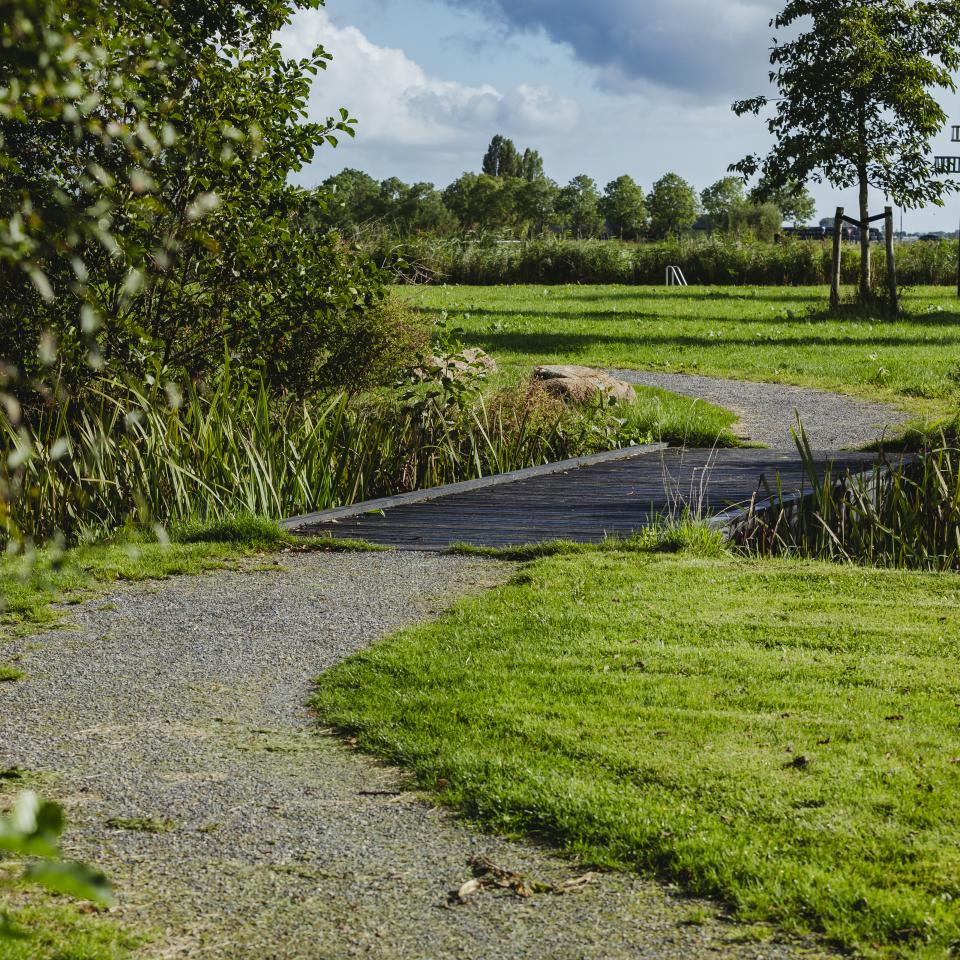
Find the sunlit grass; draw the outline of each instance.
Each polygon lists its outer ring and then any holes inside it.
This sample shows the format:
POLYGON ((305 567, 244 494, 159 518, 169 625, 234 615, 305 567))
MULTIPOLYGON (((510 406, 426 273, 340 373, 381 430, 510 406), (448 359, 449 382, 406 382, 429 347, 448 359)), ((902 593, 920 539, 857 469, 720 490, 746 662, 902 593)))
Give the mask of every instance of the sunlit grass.
POLYGON ((876 956, 943 956, 960 938, 960 732, 956 715, 960 696, 960 577, 872 570, 814 562, 740 559, 720 553, 709 538, 690 553, 583 551, 536 560, 505 587, 464 601, 440 622, 405 631, 323 675, 315 702, 323 720, 355 735, 359 746, 407 767, 423 787, 501 832, 535 834, 590 862, 653 873, 727 902, 743 921, 774 921, 789 932, 820 932, 839 945, 876 956))
POLYGON ((530 286, 492 287, 437 286, 400 288, 411 303, 431 313, 447 312, 449 325, 463 329, 466 342, 489 351, 513 378, 520 378, 536 363, 564 363, 696 373, 829 388, 883 399, 904 400, 916 412, 941 412, 960 398, 960 302, 951 288, 935 287, 911 289, 904 299, 907 315, 894 321, 872 311, 851 311, 841 319, 826 317, 827 289, 820 287, 710 287, 666 288, 622 286, 530 286))

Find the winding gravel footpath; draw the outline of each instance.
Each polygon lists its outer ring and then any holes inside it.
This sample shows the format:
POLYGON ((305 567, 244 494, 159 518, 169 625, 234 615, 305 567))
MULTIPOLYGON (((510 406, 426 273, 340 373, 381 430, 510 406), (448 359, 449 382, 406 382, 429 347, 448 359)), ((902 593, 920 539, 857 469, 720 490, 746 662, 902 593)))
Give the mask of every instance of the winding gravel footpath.
POLYGON ((738 942, 738 927, 720 920, 684 923, 700 904, 638 877, 605 874, 577 893, 522 898, 483 891, 467 905, 450 907, 446 897, 469 877, 467 858, 481 852, 503 866, 555 883, 578 875, 578 866, 532 846, 481 835, 404 788, 400 776, 317 730, 307 709, 311 677, 391 630, 437 612, 459 595, 503 581, 512 569, 504 564, 426 554, 293 554, 248 565, 246 569, 119 589, 108 598, 68 610, 75 627, 17 643, 28 680, 0 688, 0 768, 13 764, 51 776, 43 789, 65 801, 70 815, 69 852, 103 866, 119 885, 118 918, 158 932, 137 960, 332 960, 349 957, 479 960, 615 958, 782 958, 804 956, 799 947, 738 942))
POLYGON ((675 393, 702 399, 736 413, 741 420, 732 427, 740 437, 774 448, 795 448, 790 432, 798 413, 813 448, 823 450, 856 449, 866 445, 907 422, 909 415, 896 407, 818 390, 772 383, 752 382, 695 375, 648 372, 631 370, 607 370, 613 375, 632 383, 661 388, 675 393))

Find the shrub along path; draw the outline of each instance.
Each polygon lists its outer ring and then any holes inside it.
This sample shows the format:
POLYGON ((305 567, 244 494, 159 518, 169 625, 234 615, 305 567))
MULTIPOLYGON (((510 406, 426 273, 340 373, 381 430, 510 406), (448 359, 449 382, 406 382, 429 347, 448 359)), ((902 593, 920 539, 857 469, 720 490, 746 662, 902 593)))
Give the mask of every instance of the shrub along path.
MULTIPOLYGON (((468 858, 481 853, 505 867, 554 884, 583 874, 583 868, 533 847, 478 834, 407 790, 399 774, 356 754, 332 737, 318 736, 307 706, 310 678, 403 624, 430 616, 458 595, 502 581, 512 569, 500 563, 427 554, 369 553, 287 555, 243 571, 222 572, 122 590, 71 611, 77 628, 17 642, 27 680, 0 689, 0 769, 14 765, 39 774, 39 787, 68 805, 68 853, 101 865, 119 885, 117 920, 157 931, 136 958, 190 958, 194 960, 304 960, 315 957, 442 958, 783 958, 799 956, 799 948, 743 941, 743 929, 716 919, 707 906, 632 875, 603 874, 573 894, 538 893, 526 900, 504 890, 482 890, 465 905, 447 906, 447 896, 469 878, 468 858)), ((4 948, 32 960, 52 956, 39 940, 4 948)))
POLYGON ((608 370, 611 374, 634 384, 655 387, 690 397, 694 397, 725 408, 738 415, 739 421, 730 428, 742 439, 777 448, 794 448, 790 430, 799 416, 813 448, 827 450, 857 448, 873 442, 884 434, 896 433, 910 418, 906 412, 892 405, 868 401, 825 391, 773 383, 753 382, 696 375, 625 370, 608 370))

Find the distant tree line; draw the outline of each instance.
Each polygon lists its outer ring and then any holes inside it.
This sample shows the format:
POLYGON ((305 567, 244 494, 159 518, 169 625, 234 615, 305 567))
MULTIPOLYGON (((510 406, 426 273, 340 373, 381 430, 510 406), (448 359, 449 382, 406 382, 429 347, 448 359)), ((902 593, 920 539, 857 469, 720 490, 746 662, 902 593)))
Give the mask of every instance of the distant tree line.
POLYGON ((593 178, 581 173, 563 187, 545 175, 542 155, 534 149, 519 150, 512 140, 497 134, 484 154, 479 173, 467 172, 441 191, 429 182, 408 184, 394 177, 379 182, 361 170, 347 169, 327 179, 312 195, 306 214, 320 226, 355 234, 408 237, 417 235, 460 236, 469 233, 490 233, 519 238, 532 238, 555 234, 581 239, 612 237, 629 240, 678 238, 697 228, 714 235, 747 239, 772 240, 785 220, 802 224, 815 215, 815 204, 804 186, 796 183, 774 190, 762 180, 748 192, 741 177, 727 176, 700 192, 676 173, 666 173, 647 192, 627 173, 609 182, 601 191, 593 178))

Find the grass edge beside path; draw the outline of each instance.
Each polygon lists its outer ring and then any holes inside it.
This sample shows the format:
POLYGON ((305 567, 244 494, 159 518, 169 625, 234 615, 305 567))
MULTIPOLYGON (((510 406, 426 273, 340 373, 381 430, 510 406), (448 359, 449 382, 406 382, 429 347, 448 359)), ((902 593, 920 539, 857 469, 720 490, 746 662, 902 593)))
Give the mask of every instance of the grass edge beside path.
MULTIPOLYGON (((69 612, 55 608, 95 600, 118 583, 133 583, 231 568, 260 555, 288 550, 290 554, 326 550, 366 552, 381 549, 360 541, 294 537, 273 521, 243 516, 231 520, 175 526, 169 532, 169 543, 142 533, 123 532, 110 541, 61 550, 46 546, 27 556, 0 556, 0 698, 3 684, 30 679, 16 664, 5 662, 4 649, 15 637, 48 631, 69 623, 69 612)), ((153 934, 116 923, 108 914, 37 889, 0 889, 0 913, 8 909, 14 925, 26 937, 0 940, 0 960, 132 960, 153 934)), ((0 770, 0 810, 23 789, 34 788, 46 796, 52 786, 29 771, 0 770)), ((0 858, 0 877, 5 863, 0 858)))
POLYGON ((231 566, 241 560, 277 551, 306 552, 319 550, 366 551, 383 549, 361 541, 298 537, 283 530, 276 522, 244 515, 230 520, 174 526, 169 532, 169 540, 162 542, 152 535, 122 532, 109 541, 69 548, 42 547, 27 556, 12 554, 0 557, 0 667, 15 674, 17 666, 3 662, 4 643, 28 632, 54 628, 65 620, 62 611, 54 609, 54 605, 72 605, 94 599, 117 583, 164 579, 174 576, 198 574, 231 566))
POLYGON ((314 705, 321 721, 355 737, 360 748, 406 768, 435 798, 500 833, 538 836, 587 862, 652 873, 729 904, 740 920, 773 922, 790 934, 818 933, 837 946, 875 957, 944 957, 960 940, 960 735, 955 721, 960 685, 950 665, 960 651, 960 577, 856 568, 808 561, 756 561, 727 554, 708 538, 692 549, 562 552, 528 563, 508 585, 464 601, 437 622, 401 631, 318 677, 314 705))

